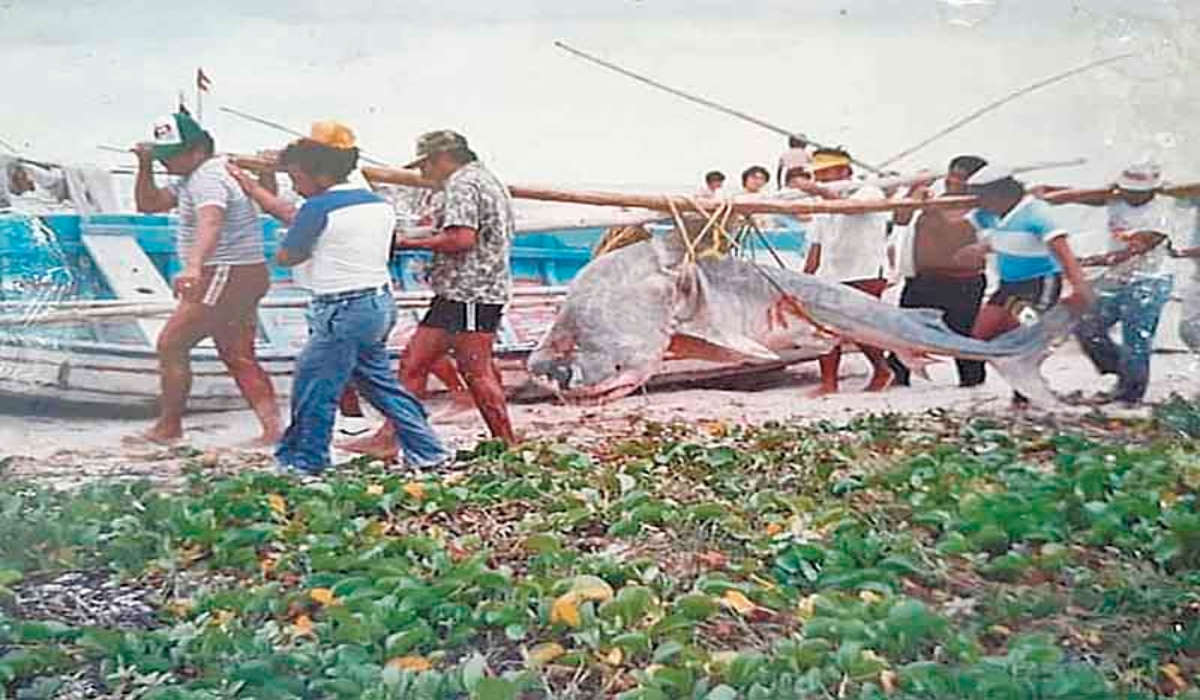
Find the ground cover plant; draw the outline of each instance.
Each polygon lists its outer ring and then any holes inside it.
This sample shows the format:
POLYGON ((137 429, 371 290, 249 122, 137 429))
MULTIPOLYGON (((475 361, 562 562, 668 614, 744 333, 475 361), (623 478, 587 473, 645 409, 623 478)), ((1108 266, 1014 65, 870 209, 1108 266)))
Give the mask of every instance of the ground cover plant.
POLYGON ((507 453, 485 444, 449 475, 417 477, 362 463, 346 466, 318 483, 303 483, 260 472, 217 477, 210 460, 198 459, 186 486, 168 489, 141 483, 94 484, 68 493, 5 481, 0 494, 0 696, 18 698, 123 697, 155 699, 284 698, 622 698, 626 700, 822 698, 1199 698, 1200 666, 1200 404, 1173 398, 1147 420, 1113 421, 1097 415, 1063 424, 1018 417, 970 419, 946 415, 863 417, 844 424, 640 425, 632 435, 588 450, 548 441, 507 453))

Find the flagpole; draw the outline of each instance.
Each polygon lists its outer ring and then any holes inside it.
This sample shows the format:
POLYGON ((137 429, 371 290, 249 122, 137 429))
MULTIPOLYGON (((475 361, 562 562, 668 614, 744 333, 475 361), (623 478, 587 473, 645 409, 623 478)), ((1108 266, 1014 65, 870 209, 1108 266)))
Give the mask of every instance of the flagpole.
POLYGON ((197 68, 195 78, 195 93, 196 99, 197 121, 203 124, 203 101, 202 97, 204 90, 203 80, 204 76, 202 68, 197 68))

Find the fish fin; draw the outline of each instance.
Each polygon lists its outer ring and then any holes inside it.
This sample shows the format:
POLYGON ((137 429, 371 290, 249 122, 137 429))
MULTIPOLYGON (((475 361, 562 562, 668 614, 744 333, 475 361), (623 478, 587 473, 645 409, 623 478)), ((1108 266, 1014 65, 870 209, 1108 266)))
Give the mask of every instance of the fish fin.
POLYGON ((702 331, 688 333, 710 344, 748 358, 769 361, 779 360, 780 356, 762 344, 743 334, 725 334, 714 328, 710 328, 702 331))
POLYGON ((948 331, 952 330, 945 324, 945 313, 943 310, 930 308, 913 308, 901 310, 906 314, 913 317, 922 325, 937 330, 943 330, 948 331))
POLYGON ((895 351, 895 355, 910 372, 923 379, 929 382, 930 378, 927 367, 930 365, 939 362, 939 360, 924 353, 913 353, 902 351, 895 351))

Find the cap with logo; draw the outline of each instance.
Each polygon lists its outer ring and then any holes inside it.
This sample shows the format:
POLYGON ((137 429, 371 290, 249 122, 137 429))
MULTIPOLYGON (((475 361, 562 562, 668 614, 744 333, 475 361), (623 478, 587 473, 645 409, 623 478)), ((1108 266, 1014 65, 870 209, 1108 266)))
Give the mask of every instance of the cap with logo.
POLYGON ((418 139, 416 149, 416 158, 404 167, 409 168, 416 167, 431 156, 441 153, 463 150, 468 150, 469 146, 466 138, 457 132, 450 130, 439 130, 424 134, 418 139))
POLYGON ((153 130, 153 157, 158 160, 167 160, 187 151, 203 141, 209 135, 188 113, 180 112, 156 121, 153 130))

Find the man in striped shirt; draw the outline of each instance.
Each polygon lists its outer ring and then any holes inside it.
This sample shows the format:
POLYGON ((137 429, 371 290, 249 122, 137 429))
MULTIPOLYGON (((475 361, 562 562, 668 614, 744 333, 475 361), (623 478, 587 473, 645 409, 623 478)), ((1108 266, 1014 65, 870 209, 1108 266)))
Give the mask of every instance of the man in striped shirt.
POLYGON ((159 121, 154 128, 154 143, 136 146, 139 164, 134 196, 140 213, 163 212, 178 208, 177 254, 184 268, 172 280, 179 303, 157 340, 161 386, 160 417, 153 427, 134 439, 166 444, 183 438, 182 419, 191 386, 190 350, 206 338, 212 338, 221 358, 263 426, 256 445, 273 445, 282 434, 279 411, 271 379, 255 357, 258 305, 270 284, 257 208, 226 169, 225 159, 215 156, 215 144, 210 134, 184 111, 159 121), (166 187, 157 187, 152 168, 156 160, 180 180, 166 187))

